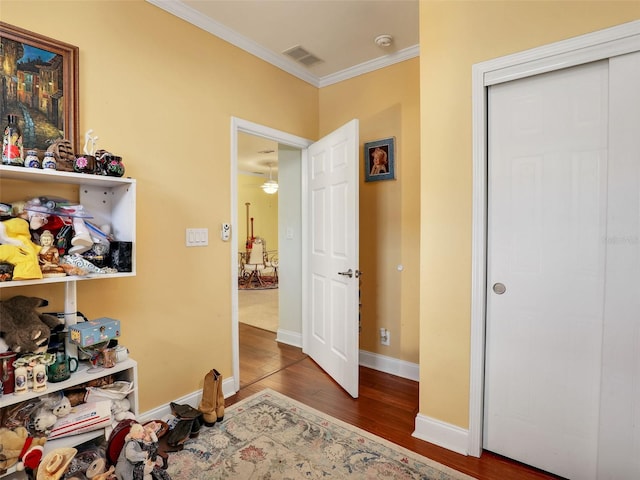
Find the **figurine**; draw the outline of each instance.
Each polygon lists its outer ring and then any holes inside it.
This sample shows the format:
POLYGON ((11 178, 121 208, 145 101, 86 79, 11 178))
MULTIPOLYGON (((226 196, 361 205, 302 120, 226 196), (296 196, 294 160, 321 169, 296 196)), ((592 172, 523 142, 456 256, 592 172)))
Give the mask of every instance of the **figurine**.
POLYGON ((85 143, 83 149, 84 153, 87 155, 95 156, 95 147, 96 141, 100 138, 97 136, 91 136, 93 129, 89 129, 85 135, 85 143))
POLYGON ((125 443, 118 458, 115 471, 116 477, 120 480, 171 480, 167 472, 157 464, 156 460, 158 455, 158 442, 157 437, 153 429, 142 425, 138 423, 133 423, 130 428, 129 432, 125 438, 125 443))
POLYGON ((60 258, 58 249, 54 244, 54 237, 50 230, 45 230, 40 236, 40 243, 42 247, 38 255, 40 267, 44 278, 59 277, 66 276, 66 272, 62 266, 59 263, 60 258))

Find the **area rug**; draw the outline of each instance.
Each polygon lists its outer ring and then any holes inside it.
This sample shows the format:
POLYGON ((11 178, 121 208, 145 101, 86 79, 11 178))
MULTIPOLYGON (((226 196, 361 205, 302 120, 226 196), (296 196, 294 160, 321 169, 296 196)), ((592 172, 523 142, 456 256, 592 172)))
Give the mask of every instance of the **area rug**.
POLYGON ((260 280, 253 278, 249 281, 248 276, 247 278, 241 277, 238 280, 238 290, 255 290, 278 289, 278 278, 274 276, 266 275, 261 275, 260 280))
POLYGON ((336 479, 435 480, 468 480, 470 477, 318 411, 274 391, 266 389, 226 409, 224 420, 212 427, 203 427, 198 437, 187 441, 182 451, 170 454, 168 472, 173 480, 208 480, 219 479, 258 480, 336 479))

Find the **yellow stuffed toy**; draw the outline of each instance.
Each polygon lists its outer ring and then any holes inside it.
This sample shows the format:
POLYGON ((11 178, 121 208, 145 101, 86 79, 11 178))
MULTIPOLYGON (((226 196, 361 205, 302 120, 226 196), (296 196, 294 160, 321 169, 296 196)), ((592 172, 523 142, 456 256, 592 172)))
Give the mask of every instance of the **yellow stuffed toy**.
POLYGON ((31 240, 31 235, 28 221, 21 218, 12 218, 0 223, 0 261, 14 265, 13 276, 13 280, 20 280, 39 279, 43 278, 38 259, 38 254, 41 248, 31 240))
POLYGON ((0 475, 4 474, 10 468, 16 465, 18 470, 22 470, 26 466, 33 469, 37 466, 42 455, 42 448, 46 442, 47 437, 31 437, 25 427, 18 427, 14 430, 4 427, 0 427, 0 475), (27 442, 30 445, 26 446, 27 442))

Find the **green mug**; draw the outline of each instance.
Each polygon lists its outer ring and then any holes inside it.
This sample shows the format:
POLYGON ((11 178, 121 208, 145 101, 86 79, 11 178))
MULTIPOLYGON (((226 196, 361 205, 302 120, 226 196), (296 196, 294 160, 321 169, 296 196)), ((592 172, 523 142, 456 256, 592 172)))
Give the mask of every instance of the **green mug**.
POLYGON ((69 379, 72 373, 76 371, 78 367, 78 360, 73 357, 69 357, 65 355, 57 355, 56 362, 48 366, 48 382, 60 382, 69 379))

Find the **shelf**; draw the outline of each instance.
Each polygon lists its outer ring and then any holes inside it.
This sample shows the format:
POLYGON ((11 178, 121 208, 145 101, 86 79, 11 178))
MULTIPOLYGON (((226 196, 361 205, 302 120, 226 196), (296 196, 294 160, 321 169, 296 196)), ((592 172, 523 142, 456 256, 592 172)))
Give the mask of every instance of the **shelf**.
POLYGON ((0 165, 0 178, 33 182, 33 181, 66 184, 85 185, 103 187, 113 187, 118 185, 135 183, 135 180, 129 177, 116 177, 68 172, 59 171, 50 169, 36 169, 4 165, 0 165))
MULTIPOLYGON (((59 391, 72 388, 93 380, 120 373, 119 380, 133 381, 134 389, 128 396, 131 403, 131 411, 138 416, 137 381, 137 362, 130 357, 110 368, 103 368, 95 372, 87 372, 91 365, 87 362, 81 362, 77 371, 73 373, 68 380, 56 383, 47 382, 47 391, 37 393, 30 391, 24 394, 7 394, 0 397, 0 409, 28 400, 59 391)), ((47 441, 44 446, 44 454, 58 448, 73 447, 101 437, 107 433, 107 429, 103 428, 89 432, 47 441)), ((17 471, 15 465, 0 477, 4 480, 21 480, 26 479, 25 473, 17 471)))
MULTIPOLYGON (((0 288, 6 288, 56 283, 64 283, 64 312, 78 312, 76 281, 130 277, 136 275, 136 180, 128 177, 115 177, 0 165, 0 191, 3 195, 2 202, 13 202, 43 195, 47 189, 64 192, 65 197, 81 204, 92 217, 89 221, 98 226, 109 225, 114 239, 121 242, 131 242, 131 271, 108 274, 91 274, 84 276, 69 276, 57 278, 22 280, 0 282, 0 288)), ((77 371, 66 381, 55 383, 47 382, 47 388, 43 393, 30 391, 17 395, 13 393, 0 396, 0 410, 27 401, 49 394, 74 388, 94 380, 114 375, 116 380, 133 381, 134 389, 128 396, 133 414, 138 415, 137 364, 133 359, 129 358, 111 368, 103 368, 94 372, 88 371, 91 366, 88 362, 81 362, 77 371)), ((45 453, 56 448, 79 445, 106 434, 109 428, 49 441, 45 445, 45 453)), ((0 477, 4 480, 26 479, 24 472, 17 472, 15 467, 0 477)), ((75 345, 66 340, 65 345, 67 354, 75 357, 77 353, 75 345)), ((65 313, 65 322, 67 326, 75 324, 77 316, 65 313)))
POLYGON ((76 372, 72 373, 70 378, 62 382, 51 383, 47 381, 47 390, 43 392, 37 392, 29 391, 23 394, 6 394, 0 397, 0 408, 3 408, 51 393, 71 388, 99 378, 125 371, 136 367, 137 363, 132 359, 128 358, 122 362, 117 363, 113 368, 103 368, 96 372, 87 372, 91 365, 86 362, 81 362, 76 372))
POLYGON ((135 276, 135 272, 117 272, 119 273, 105 274, 89 274, 85 276, 72 276, 25 280, 13 280, 4 282, 0 282, 0 289, 5 288, 34 285, 38 285, 54 283, 63 283, 87 280, 106 279, 128 277, 135 276))
POLYGON ((72 199, 83 205, 86 212, 92 216, 87 220, 96 225, 109 225, 115 241, 132 242, 132 257, 131 272, 120 272, 112 274, 90 274, 83 276, 71 276, 43 279, 36 279, 0 282, 0 288, 6 288, 54 283, 67 283, 77 281, 135 276, 136 254, 136 179, 85 174, 0 165, 0 178, 4 183, 2 187, 12 185, 14 191, 22 193, 26 186, 15 182, 27 182, 37 188, 32 196, 42 195, 48 183, 78 186, 77 198, 72 199))
MULTIPOLYGON (((53 440, 48 440, 43 447, 43 456, 56 449, 61 448, 75 447, 100 437, 105 434, 105 429, 100 429, 94 431, 76 435, 53 440)), ((26 479, 26 474, 23 472, 18 472, 15 464, 13 467, 9 468, 5 474, 0 476, 4 480, 22 479, 22 478, 26 479)))

